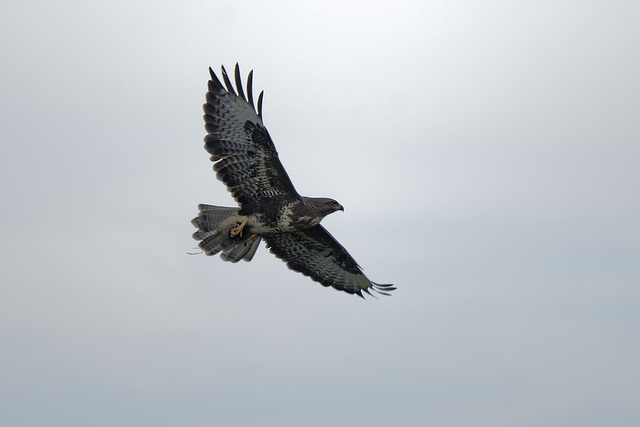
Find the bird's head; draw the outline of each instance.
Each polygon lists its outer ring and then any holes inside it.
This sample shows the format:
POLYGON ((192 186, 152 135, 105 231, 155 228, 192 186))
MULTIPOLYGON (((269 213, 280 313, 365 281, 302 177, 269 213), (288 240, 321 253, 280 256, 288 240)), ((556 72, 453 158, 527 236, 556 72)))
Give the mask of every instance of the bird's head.
POLYGON ((337 211, 344 211, 344 208, 341 204, 334 200, 329 198, 306 198, 306 204, 311 207, 316 211, 319 216, 323 217, 337 211))
POLYGON ((336 201, 332 199, 328 199, 328 209, 330 209, 330 213, 334 212, 339 210, 344 212, 344 208, 341 204, 336 201))

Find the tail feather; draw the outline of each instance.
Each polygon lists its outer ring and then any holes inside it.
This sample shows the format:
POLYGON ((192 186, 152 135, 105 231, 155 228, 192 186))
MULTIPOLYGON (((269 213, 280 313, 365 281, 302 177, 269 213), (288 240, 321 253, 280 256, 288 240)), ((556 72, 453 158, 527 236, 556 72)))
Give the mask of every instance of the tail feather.
POLYGON ((261 240, 260 236, 255 235, 235 245, 228 250, 224 250, 220 257, 225 261, 235 263, 242 259, 246 261, 250 261, 255 253, 258 247, 261 240))
POLYGON ((199 247, 204 251, 206 255, 211 256, 221 252, 221 257, 223 260, 235 263, 241 260, 250 261, 254 255, 262 238, 260 235, 252 235, 245 233, 245 237, 240 236, 230 237, 230 231, 242 218, 239 214, 239 208, 222 207, 202 204, 198 206, 200 211, 198 216, 192 220, 192 224, 198 229, 193 235, 194 240, 200 240, 199 247))

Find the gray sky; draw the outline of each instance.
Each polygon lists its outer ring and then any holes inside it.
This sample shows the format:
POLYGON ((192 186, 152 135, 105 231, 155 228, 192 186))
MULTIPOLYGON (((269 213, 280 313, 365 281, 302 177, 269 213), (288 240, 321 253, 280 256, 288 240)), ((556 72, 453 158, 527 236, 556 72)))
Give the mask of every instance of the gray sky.
POLYGON ((640 7, 633 1, 449 1, 383 2, 94 1, 16 2, 4 9, 0 22, 3 57, 0 104, 3 154, 0 158, 2 269, 0 308, 0 424, 15 426, 212 426, 367 426, 412 425, 461 426, 640 425, 640 101, 640 7), (365 300, 323 287, 290 270, 261 246, 253 262, 231 265, 213 257, 186 254, 197 245, 191 238, 197 203, 232 205, 234 201, 215 177, 203 145, 202 107, 209 67, 232 66, 238 60, 244 75, 253 68, 255 90, 265 89, 264 119, 296 188, 304 195, 334 197, 347 208, 322 222, 377 282, 397 284, 393 297, 365 300))

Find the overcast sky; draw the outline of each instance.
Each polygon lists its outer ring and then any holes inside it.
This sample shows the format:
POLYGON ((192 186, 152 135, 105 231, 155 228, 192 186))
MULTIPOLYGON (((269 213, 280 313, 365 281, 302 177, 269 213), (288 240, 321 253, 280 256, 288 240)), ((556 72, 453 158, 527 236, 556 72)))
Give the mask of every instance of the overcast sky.
POLYGON ((0 424, 10 426, 416 426, 640 426, 640 6, 634 1, 112 1, 26 1, 4 6, 0 24, 3 64, 0 70, 1 173, 0 424), (210 66, 239 64, 244 75, 254 68, 254 91, 265 90, 264 121, 299 193, 336 198, 346 209, 322 222, 351 253, 371 280, 398 286, 392 297, 365 300, 324 287, 289 269, 262 246, 251 263, 231 264, 194 252, 192 220, 200 203, 234 206, 234 201, 215 177, 203 145, 202 105, 210 66))

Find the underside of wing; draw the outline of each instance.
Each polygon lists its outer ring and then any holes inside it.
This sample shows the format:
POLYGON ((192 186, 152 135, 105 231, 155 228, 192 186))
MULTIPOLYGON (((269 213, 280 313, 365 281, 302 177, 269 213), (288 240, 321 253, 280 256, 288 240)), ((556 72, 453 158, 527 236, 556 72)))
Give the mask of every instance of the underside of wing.
POLYGON ((343 291, 361 296, 363 291, 369 294, 371 290, 386 295, 396 288, 389 284, 379 284, 372 282, 363 274, 361 269, 356 262, 349 254, 324 227, 319 225, 303 231, 268 235, 263 236, 267 245, 273 254, 287 263, 289 268, 310 277, 324 286, 330 286, 343 291))
POLYGON ((205 128, 207 132, 205 139, 205 149, 210 153, 217 176, 226 186, 245 213, 250 213, 261 199, 279 196, 294 199, 299 196, 279 159, 274 145, 262 121, 262 104, 263 92, 259 93, 257 113, 253 102, 252 81, 253 72, 249 73, 247 81, 247 97, 243 91, 239 68, 236 63, 235 74, 236 92, 223 66, 222 74, 225 85, 224 87, 214 72, 210 69, 211 78, 209 82, 204 111, 205 128))

